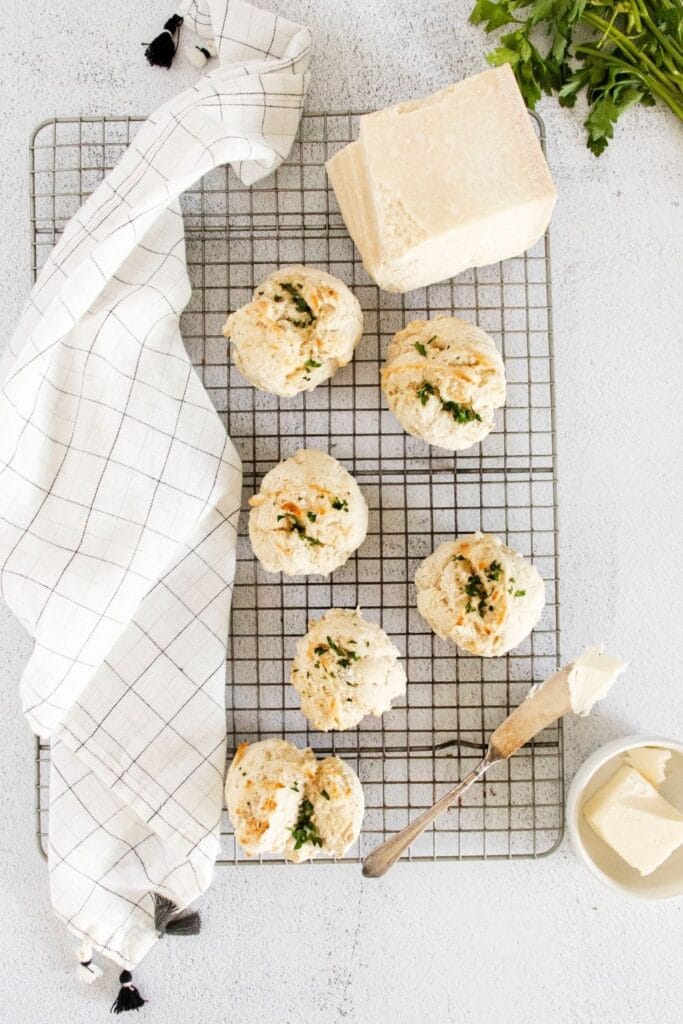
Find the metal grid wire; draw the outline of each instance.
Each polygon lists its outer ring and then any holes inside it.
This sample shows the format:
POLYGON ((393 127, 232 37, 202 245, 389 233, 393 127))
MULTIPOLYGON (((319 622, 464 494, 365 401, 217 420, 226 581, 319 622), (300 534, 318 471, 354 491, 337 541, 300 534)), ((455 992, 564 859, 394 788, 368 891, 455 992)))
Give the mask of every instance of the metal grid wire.
MULTIPOLYGON (((334 454, 357 479, 370 507, 369 533, 359 551, 330 577, 289 578, 265 572, 253 557, 242 516, 227 662, 228 756, 241 741, 278 735, 322 753, 339 752, 360 775, 367 805, 362 835, 346 858, 356 860, 435 801, 480 760, 489 734, 525 694, 530 683, 549 676, 559 662, 554 406, 549 244, 546 236, 527 255, 400 296, 379 291, 369 278, 346 231, 323 162, 358 134, 358 114, 306 114, 288 162, 267 179, 247 189, 224 167, 213 171, 183 197, 192 298, 180 324, 190 355, 244 462, 244 505, 271 466, 306 445, 334 454), (281 400, 251 388, 231 364, 221 329, 228 312, 249 301, 255 285, 275 268, 300 262, 322 267, 347 282, 363 306, 365 333, 353 362, 311 393, 281 400), (476 321, 502 349, 508 382, 507 403, 483 444, 454 455, 406 435, 386 407, 379 388, 379 368, 391 335, 412 319, 454 314, 476 321), (418 563, 442 541, 473 530, 491 531, 532 559, 546 581, 547 605, 534 634, 512 653, 496 660, 472 657, 436 637, 416 611, 413 579, 418 563), (297 694, 288 682, 290 660, 309 619, 333 606, 356 607, 385 628, 404 654, 408 681, 407 698, 380 719, 366 718, 355 730, 325 735, 311 730, 299 710, 297 694)), ((539 857, 556 849, 563 831, 562 731, 559 725, 547 729, 530 747, 492 771, 410 848, 408 859, 539 857)), ((31 144, 32 273, 37 274, 68 219, 120 157, 143 119, 126 117, 53 119, 37 128, 31 144)), ((39 846, 46 847, 48 748, 37 746, 36 823, 39 846)), ((249 863, 237 847, 225 817, 221 863, 249 863)), ((542 142, 542 121, 533 117, 542 142)))

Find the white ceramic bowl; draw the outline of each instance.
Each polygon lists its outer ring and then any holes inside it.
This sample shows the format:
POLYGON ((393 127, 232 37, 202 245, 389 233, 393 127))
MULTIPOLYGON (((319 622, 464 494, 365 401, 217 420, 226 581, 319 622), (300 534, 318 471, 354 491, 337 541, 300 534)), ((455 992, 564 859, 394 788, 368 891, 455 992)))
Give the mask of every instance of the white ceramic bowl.
POLYGON ((683 743, 662 737, 633 735, 607 743, 590 756, 577 772, 569 789, 567 812, 567 825, 574 847, 585 864, 600 881, 611 889, 645 899, 671 899, 683 896, 683 846, 649 876, 642 876, 611 849, 597 834, 582 815, 582 807, 612 776, 623 763, 625 751, 641 746, 655 746, 670 750, 672 755, 668 762, 666 779, 660 789, 663 796, 683 813, 683 743))

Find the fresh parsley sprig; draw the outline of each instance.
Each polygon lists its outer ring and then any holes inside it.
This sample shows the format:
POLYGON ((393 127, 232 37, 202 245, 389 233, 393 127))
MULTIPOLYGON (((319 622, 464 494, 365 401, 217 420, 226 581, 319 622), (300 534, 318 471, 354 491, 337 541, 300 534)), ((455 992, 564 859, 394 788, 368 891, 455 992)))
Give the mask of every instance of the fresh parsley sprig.
POLYGON ((683 121, 683 3, 679 0, 477 0, 469 20, 472 24, 482 25, 489 34, 507 26, 515 26, 500 37, 500 45, 486 57, 491 65, 511 64, 526 104, 533 109, 543 93, 557 95, 561 106, 573 107, 580 92, 585 90, 590 110, 585 122, 588 148, 598 157, 613 137, 615 123, 623 113, 635 104, 650 106, 661 100, 683 121))

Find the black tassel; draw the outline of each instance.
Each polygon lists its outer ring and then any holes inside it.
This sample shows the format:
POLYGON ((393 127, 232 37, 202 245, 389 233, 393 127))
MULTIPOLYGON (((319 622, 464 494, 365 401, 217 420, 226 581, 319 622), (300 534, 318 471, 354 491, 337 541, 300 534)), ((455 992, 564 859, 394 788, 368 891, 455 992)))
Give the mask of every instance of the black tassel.
POLYGON ((120 975, 119 979, 121 986, 120 990, 111 1008, 111 1012, 117 1014, 133 1010, 137 1010, 146 1003, 145 999, 141 997, 137 989, 132 983, 132 974, 125 969, 120 975))
POLYGON ((196 911, 180 911, 175 903, 158 893, 152 893, 155 907, 155 927, 160 937, 166 934, 183 936, 194 935, 200 933, 201 923, 200 914, 196 911))
POLYGON ((145 56, 150 65, 170 68, 178 46, 179 30, 184 18, 175 14, 165 23, 163 32, 148 44, 145 52, 145 56))

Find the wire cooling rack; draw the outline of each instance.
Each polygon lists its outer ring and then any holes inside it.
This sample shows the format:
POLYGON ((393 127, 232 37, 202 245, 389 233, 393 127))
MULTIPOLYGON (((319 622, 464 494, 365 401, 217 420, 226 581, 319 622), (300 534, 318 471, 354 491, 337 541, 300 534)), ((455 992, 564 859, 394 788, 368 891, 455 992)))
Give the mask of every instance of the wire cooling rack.
MULTIPOLYGON (((554 406, 549 243, 546 236, 526 256, 462 274, 455 280, 397 296, 379 291, 368 277, 344 225, 324 168, 325 160, 358 134, 358 115, 308 113, 288 161, 273 175, 248 190, 225 167, 213 171, 182 197, 192 298, 180 324, 191 358, 244 462, 244 505, 271 466, 306 445, 334 454, 357 479, 370 507, 369 535, 359 551, 330 577, 291 579, 264 572, 252 554, 242 516, 226 673, 229 757, 240 742, 278 735, 322 753, 337 752, 359 772, 367 801, 363 833, 345 859, 356 860, 431 804, 480 760, 489 734, 526 693, 529 684, 549 676, 559 662, 554 406), (363 306, 365 334, 352 363, 310 394, 282 400, 252 389, 231 364, 221 328, 228 312, 249 301, 255 284, 277 267, 302 262, 324 268, 349 284, 363 306), (507 400, 494 429, 482 444, 454 456, 405 434, 387 408, 379 388, 379 369, 390 337, 410 319, 456 314, 477 322, 502 349, 508 383, 507 400), (416 611, 413 579, 418 563, 442 541, 475 530, 491 531, 533 560, 546 582, 547 602, 539 627, 516 651, 499 659, 472 658, 434 635, 416 611), (379 720, 368 718, 353 730, 325 735, 309 729, 288 680, 290 659, 308 621, 333 606, 356 607, 383 626, 404 653, 408 682, 406 698, 379 720)), ((557 724, 505 764, 498 765, 409 849, 408 859, 540 857, 556 848, 563 832, 562 731, 557 724)), ((30 146, 32 265, 35 278, 67 221, 123 153, 143 119, 128 117, 54 119, 37 127, 30 146)), ((41 850, 46 847, 49 747, 37 744, 36 827, 41 850)), ((237 846, 225 816, 221 863, 248 863, 237 846)), ((543 122, 533 115, 542 142, 543 122)))

